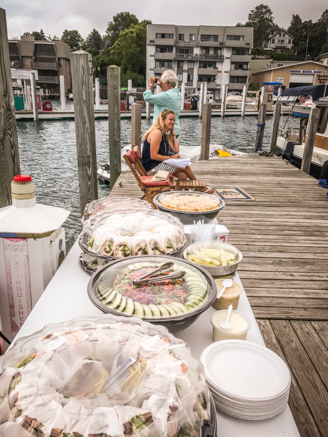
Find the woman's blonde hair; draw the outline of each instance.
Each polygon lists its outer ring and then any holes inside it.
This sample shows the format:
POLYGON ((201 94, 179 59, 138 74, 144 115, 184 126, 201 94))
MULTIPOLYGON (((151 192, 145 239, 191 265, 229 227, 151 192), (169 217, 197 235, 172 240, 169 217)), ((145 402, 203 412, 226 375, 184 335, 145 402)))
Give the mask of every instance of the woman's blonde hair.
MULTIPOLYGON (((170 114, 174 114, 175 116, 175 111, 164 109, 158 116, 154 124, 148 130, 144 135, 142 139, 143 140, 147 139, 150 133, 156 129, 158 129, 162 131, 165 127, 165 120, 170 114)), ((169 140, 173 142, 173 137, 175 136, 174 127, 172 129, 167 136, 169 140)))

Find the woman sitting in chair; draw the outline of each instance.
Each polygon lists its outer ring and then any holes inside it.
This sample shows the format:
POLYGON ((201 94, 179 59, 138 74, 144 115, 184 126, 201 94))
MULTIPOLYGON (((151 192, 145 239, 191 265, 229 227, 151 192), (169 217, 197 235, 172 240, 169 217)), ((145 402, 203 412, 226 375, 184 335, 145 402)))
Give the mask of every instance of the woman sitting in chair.
MULTIPOLYGON (((168 110, 163 110, 158 116, 155 122, 145 134, 143 138, 144 142, 142 153, 142 164, 148 174, 154 174, 159 170, 165 170, 174 175, 178 180, 175 189, 180 190, 180 180, 184 180, 188 179, 193 180, 197 179, 192 170, 189 166, 181 169, 165 163, 169 159, 179 159, 179 145, 174 131, 175 119, 175 115, 174 111, 168 110)), ((204 191, 210 193, 214 191, 211 187, 206 187, 204 191)))

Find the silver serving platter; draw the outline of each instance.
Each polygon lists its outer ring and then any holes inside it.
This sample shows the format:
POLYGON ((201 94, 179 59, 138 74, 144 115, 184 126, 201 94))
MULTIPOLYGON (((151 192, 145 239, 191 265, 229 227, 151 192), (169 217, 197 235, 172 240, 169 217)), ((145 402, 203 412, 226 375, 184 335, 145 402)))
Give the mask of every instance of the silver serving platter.
MULTIPOLYGON (((212 305, 216 298, 217 292, 216 283, 209 273, 201 266, 195 264, 183 259, 177 259, 176 262, 181 265, 186 265, 189 269, 193 270, 202 276, 206 281, 208 285, 207 299, 202 302, 198 307, 186 313, 168 316, 154 317, 139 316, 142 320, 156 324, 163 325, 173 333, 178 332, 190 326, 200 315, 202 313, 212 305)), ((160 255, 156 256, 150 255, 147 256, 134 256, 112 261, 98 270, 90 279, 88 285, 88 295, 93 304, 103 312, 126 317, 133 317, 129 315, 111 308, 102 302, 97 296, 98 285, 106 271, 114 269, 118 267, 121 262, 123 269, 127 263, 138 263, 147 262, 164 263, 173 259, 169 256, 160 255)))
POLYGON ((218 214, 225 206, 225 202, 220 198, 211 194, 200 192, 192 191, 194 192, 182 191, 175 191, 166 193, 168 192, 161 193, 154 197, 153 201, 157 208, 161 211, 169 213, 180 220, 184 224, 193 224, 193 221, 204 220, 204 223, 208 223, 214 220, 218 214), (219 202, 219 206, 215 209, 202 211, 190 211, 178 210, 162 205, 159 201, 168 195, 172 195, 173 194, 177 194, 191 196, 195 196, 195 195, 208 197, 219 202))
POLYGON ((220 276, 224 276, 235 273, 237 271, 239 263, 242 261, 243 257, 242 253, 234 246, 228 243, 222 243, 214 241, 210 241, 206 242, 197 242, 193 243, 186 248, 183 252, 183 258, 187 260, 193 264, 193 265, 200 266, 209 272, 213 277, 220 276), (228 252, 232 253, 238 256, 237 261, 233 264, 225 266, 208 266, 192 262, 187 256, 192 248, 198 249, 202 248, 223 249, 228 252))

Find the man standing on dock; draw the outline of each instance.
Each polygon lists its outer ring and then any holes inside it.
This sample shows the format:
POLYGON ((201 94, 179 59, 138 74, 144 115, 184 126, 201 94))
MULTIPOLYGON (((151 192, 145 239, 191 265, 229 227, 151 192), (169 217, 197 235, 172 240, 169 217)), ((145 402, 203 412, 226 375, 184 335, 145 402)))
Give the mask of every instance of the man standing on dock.
POLYGON ((171 70, 166 70, 161 77, 156 79, 156 81, 154 76, 150 76, 148 89, 144 92, 143 97, 144 101, 154 104, 154 108, 153 123, 156 121, 157 117, 164 109, 173 110, 175 113, 175 124, 174 128, 177 138, 178 138, 180 131, 179 117, 182 103, 182 96, 179 88, 176 88, 178 81, 175 73, 171 70), (159 85, 163 91, 161 93, 154 95, 152 93, 153 88, 155 84, 159 85))

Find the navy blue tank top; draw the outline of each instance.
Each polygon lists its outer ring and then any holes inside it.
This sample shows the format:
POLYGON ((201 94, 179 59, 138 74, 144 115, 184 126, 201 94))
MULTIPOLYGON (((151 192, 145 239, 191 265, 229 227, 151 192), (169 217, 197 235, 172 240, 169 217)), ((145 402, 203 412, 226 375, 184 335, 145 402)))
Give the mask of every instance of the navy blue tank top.
MULTIPOLYGON (((142 153, 142 164, 146 171, 148 172, 154 168, 162 162, 163 161, 152 160, 150 154, 150 143, 145 138, 142 153)), ((162 141, 161 141, 159 149, 158 154, 165 156, 169 156, 171 155, 169 146, 168 141, 165 134, 163 132, 162 134, 162 141)))

